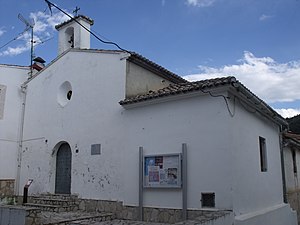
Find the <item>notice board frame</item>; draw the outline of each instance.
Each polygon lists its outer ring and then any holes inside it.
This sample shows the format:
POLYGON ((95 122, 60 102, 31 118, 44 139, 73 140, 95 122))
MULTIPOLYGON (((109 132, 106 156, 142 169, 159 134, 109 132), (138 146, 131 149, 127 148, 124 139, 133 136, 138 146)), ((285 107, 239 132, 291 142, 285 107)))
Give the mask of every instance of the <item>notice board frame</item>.
POLYGON ((159 154, 143 155, 143 188, 161 188, 182 189, 182 153, 170 153, 168 154, 159 154))

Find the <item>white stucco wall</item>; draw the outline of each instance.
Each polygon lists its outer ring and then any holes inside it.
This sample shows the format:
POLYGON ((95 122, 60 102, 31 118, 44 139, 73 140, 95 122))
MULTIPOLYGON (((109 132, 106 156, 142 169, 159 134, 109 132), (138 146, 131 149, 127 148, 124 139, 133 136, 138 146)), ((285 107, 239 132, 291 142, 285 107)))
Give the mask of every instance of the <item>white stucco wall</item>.
MULTIPOLYGON (((22 168, 22 183, 31 178, 36 180, 30 189, 33 192, 39 192, 54 191, 55 155, 52 151, 56 144, 62 141, 68 142, 72 149, 72 193, 79 193, 82 197, 121 200, 128 204, 138 205, 138 146, 144 146, 145 154, 166 153, 181 153, 182 143, 188 143, 188 165, 189 175, 188 182, 189 190, 188 203, 190 208, 199 208, 201 192, 216 192, 216 207, 221 208, 231 208, 230 181, 227 174, 232 174, 230 156, 227 151, 228 139, 227 127, 229 116, 222 98, 213 98, 206 96, 201 96, 178 101, 174 101, 126 110, 117 103, 125 97, 125 61, 121 61, 119 55, 99 54, 90 54, 71 52, 65 55, 35 78, 28 85, 24 139, 24 148, 22 168), (73 95, 71 100, 64 108, 57 103, 57 90, 64 81, 68 81, 72 84, 73 95), (91 144, 101 144, 102 155, 91 156, 90 152, 91 144), (40 110, 35 110, 38 104, 40 110), (221 179, 223 185, 218 185, 221 179), (222 170, 218 169, 222 163, 222 170)), ((145 192, 145 204, 151 206, 173 207, 180 208, 182 204, 180 190, 167 191, 158 190, 145 192)))
POLYGON ((257 115, 257 114, 246 111, 237 100, 235 117, 231 125, 232 132, 231 143, 232 149, 234 150, 233 159, 234 170, 233 192, 234 210, 237 216, 277 205, 283 202, 283 192, 280 154, 279 135, 279 127, 268 120, 257 115), (268 167, 267 172, 261 172, 260 159, 259 136, 266 138, 267 162, 268 167))
POLYGON ((21 106, 22 97, 21 90, 21 85, 27 78, 29 70, 25 67, 11 66, 4 65, 0 65, 0 85, 5 87, 5 98, 1 105, 5 107, 1 111, 3 112, 2 116, 3 116, 0 120, 0 179, 15 179, 16 177, 17 160, 18 144, 19 130, 20 126, 21 106))
MULTIPOLYGON (((206 96, 199 96, 197 97, 173 101, 126 110, 123 115, 126 126, 126 140, 130 140, 127 147, 130 158, 134 159, 133 162, 137 162, 138 158, 138 147, 142 146, 146 154, 181 153, 182 143, 187 143, 188 177, 188 208, 201 208, 201 192, 216 192, 216 208, 232 209, 231 196, 231 159, 228 147, 228 137, 227 128, 229 116, 224 107, 225 104, 221 98, 213 98, 206 96)), ((181 191, 169 190, 145 190, 145 205, 150 206, 174 207, 178 208, 182 207, 181 196, 181 191)), ((124 171, 131 171, 135 174, 123 173, 126 178, 124 182, 126 190, 125 202, 136 204, 138 200, 137 178, 138 176, 137 164, 133 163, 125 164, 124 171), (132 186, 135 182, 136 186, 132 186)))
POLYGON ((156 74, 145 69, 131 62, 127 62, 126 81, 126 97, 130 97, 135 96, 141 94, 145 94, 149 92, 150 90, 155 91, 162 88, 169 86, 172 82, 168 81, 168 80, 161 77, 156 74))
MULTIPOLYGON (((24 138, 21 184, 30 178, 34 180, 29 193, 54 192, 55 178, 55 160, 57 148, 61 142, 69 142, 72 152, 72 193, 77 193, 83 198, 123 201, 127 205, 138 205, 138 172, 139 146, 143 147, 145 154, 181 153, 182 143, 187 143, 188 178, 188 208, 201 208, 201 192, 215 192, 216 208, 233 210, 236 216, 259 211, 282 203, 282 191, 279 148, 278 128, 271 122, 244 110, 236 101, 234 118, 230 116, 223 98, 200 95, 182 99, 176 98, 171 101, 128 109, 122 107, 117 103, 125 98, 126 62, 119 54, 107 53, 79 52, 72 50, 48 67, 28 84, 24 138), (268 156, 268 172, 260 173, 258 136, 266 137, 268 156), (63 108, 57 101, 59 88, 66 80, 70 83, 73 93, 72 98, 63 108), (91 155, 91 144, 101 144, 101 155, 91 155)), ((156 189, 144 191, 144 205, 173 208, 182 208, 181 190, 156 189)), ((233 109, 233 100, 228 105, 233 109)))
POLYGON ((68 142, 72 149, 72 193, 80 193, 82 197, 94 198, 101 193, 104 199, 110 198, 113 191, 115 198, 120 198, 119 189, 120 179, 114 159, 120 158, 119 149, 121 145, 116 137, 119 132, 119 126, 122 126, 115 115, 120 109, 118 101, 125 97, 125 61, 120 60, 120 56, 116 54, 106 54, 69 52, 31 81, 28 86, 24 138, 24 149, 22 169, 22 184, 30 177, 35 180, 30 190, 36 192, 54 191, 55 167, 55 155, 54 148, 59 142, 64 141, 68 142), (73 92, 72 99, 63 107, 56 101, 60 85, 69 80, 73 92), (91 156, 91 144, 102 144, 102 155, 91 156), (77 148, 79 153, 74 153, 77 148), (91 176, 97 174, 96 178, 91 176))

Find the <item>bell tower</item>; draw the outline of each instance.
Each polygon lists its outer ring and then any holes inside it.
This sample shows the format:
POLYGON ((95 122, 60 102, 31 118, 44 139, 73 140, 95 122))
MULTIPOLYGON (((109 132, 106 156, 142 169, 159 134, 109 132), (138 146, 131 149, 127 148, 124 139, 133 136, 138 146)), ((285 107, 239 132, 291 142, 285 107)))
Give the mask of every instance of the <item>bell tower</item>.
POLYGON ((71 19, 60 24, 55 26, 58 32, 58 53, 59 55, 63 53, 65 51, 71 48, 89 49, 90 47, 90 33, 85 29, 80 25, 82 25, 89 30, 92 25, 93 25, 94 21, 91 19, 87 17, 82 15, 78 15, 71 19), (77 20, 80 24, 76 23, 77 20))

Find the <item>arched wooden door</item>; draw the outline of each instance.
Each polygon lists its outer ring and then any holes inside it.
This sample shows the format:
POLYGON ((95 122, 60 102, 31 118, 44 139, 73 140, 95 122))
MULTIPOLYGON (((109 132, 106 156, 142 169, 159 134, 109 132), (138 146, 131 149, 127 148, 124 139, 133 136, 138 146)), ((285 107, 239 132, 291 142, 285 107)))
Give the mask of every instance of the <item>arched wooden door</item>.
POLYGON ((57 152, 56 159, 56 167, 55 188, 55 193, 60 194, 70 194, 71 192, 71 169, 72 155, 70 146, 67 143, 63 143, 59 148, 57 152))

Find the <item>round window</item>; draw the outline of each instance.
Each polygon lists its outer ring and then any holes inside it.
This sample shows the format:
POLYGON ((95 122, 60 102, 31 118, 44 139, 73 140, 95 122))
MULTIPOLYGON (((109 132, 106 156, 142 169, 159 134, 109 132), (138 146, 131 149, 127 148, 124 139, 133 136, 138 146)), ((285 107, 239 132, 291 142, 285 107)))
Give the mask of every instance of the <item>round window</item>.
POLYGON ((70 83, 71 82, 66 81, 65 82, 61 84, 58 90, 57 100, 60 105, 63 106, 64 106, 71 100, 72 96, 72 87, 70 83))
POLYGON ((67 99, 70 100, 71 100, 72 94, 72 90, 69 90, 67 94, 67 99))

